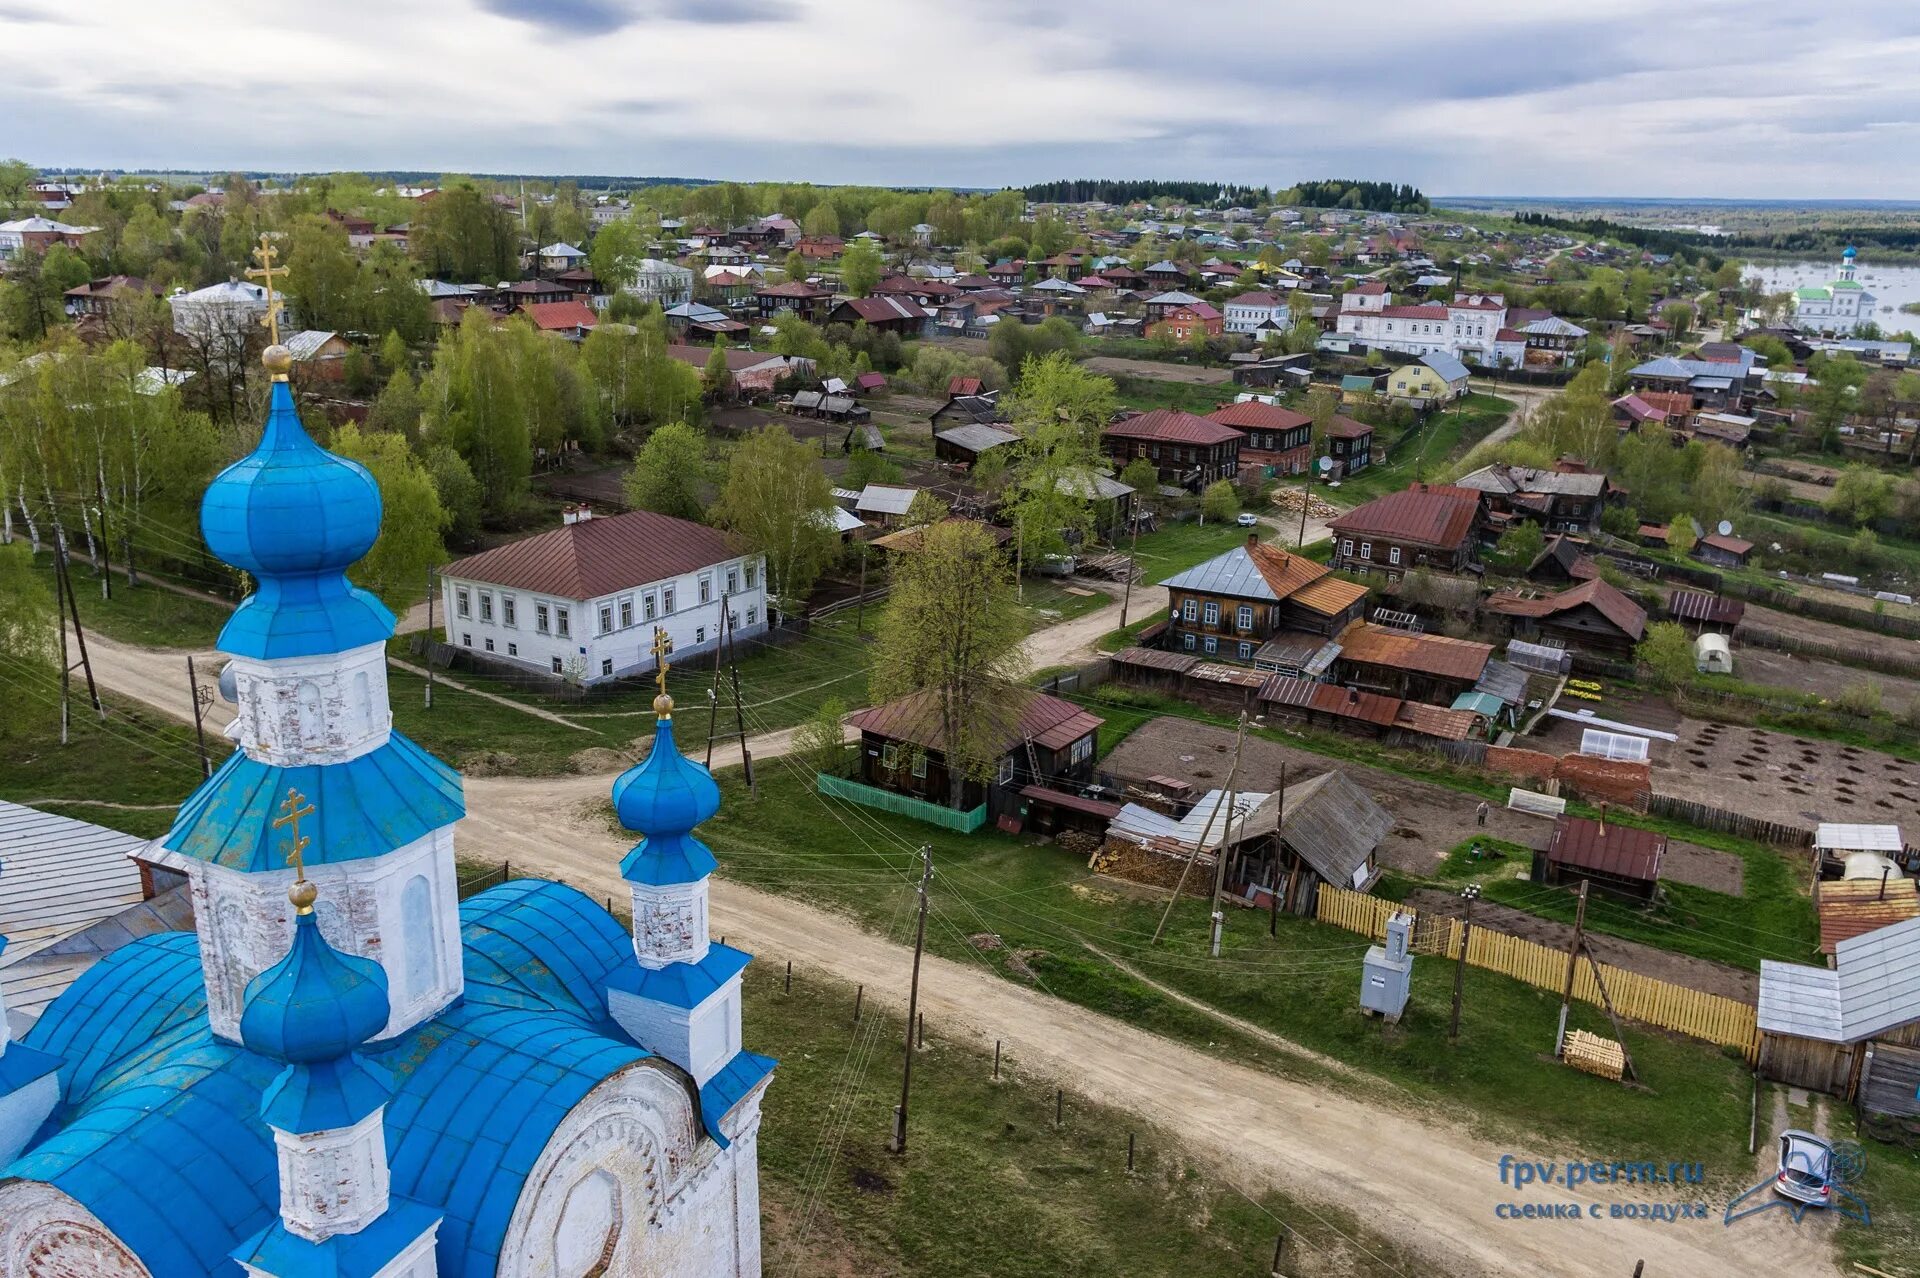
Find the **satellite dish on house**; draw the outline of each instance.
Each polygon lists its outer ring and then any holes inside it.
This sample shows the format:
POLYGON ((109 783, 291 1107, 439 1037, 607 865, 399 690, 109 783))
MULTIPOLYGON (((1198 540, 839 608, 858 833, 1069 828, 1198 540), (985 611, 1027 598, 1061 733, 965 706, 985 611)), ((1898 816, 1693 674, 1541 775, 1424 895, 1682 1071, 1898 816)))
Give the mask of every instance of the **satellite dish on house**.
POLYGON ((1317 465, 1319 470, 1323 473, 1330 472, 1333 467, 1333 459, 1329 456, 1323 455, 1318 460, 1317 465))
POLYGON ((1733 531, 1733 526, 1731 522, 1724 519, 1717 524, 1716 528, 1717 534, 1723 537, 1731 535, 1733 531))

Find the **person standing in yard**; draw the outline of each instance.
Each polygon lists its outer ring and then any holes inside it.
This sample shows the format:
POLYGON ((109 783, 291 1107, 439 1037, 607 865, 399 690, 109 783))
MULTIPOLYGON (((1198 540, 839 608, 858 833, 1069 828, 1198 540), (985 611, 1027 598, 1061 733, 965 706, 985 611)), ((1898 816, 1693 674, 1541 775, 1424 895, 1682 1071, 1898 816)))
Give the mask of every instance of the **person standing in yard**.
POLYGON ((1483 827, 1486 825, 1489 813, 1489 805, 1484 799, 1478 803, 1476 810, 1476 825, 1483 827))

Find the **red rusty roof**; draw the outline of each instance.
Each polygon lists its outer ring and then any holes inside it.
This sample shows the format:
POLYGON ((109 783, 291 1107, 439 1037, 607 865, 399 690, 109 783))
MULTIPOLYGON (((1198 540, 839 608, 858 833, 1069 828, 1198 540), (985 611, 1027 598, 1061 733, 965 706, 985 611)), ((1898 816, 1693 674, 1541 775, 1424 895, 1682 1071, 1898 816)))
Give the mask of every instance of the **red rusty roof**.
POLYGON ((1242 429, 1251 428, 1274 430, 1294 429, 1311 424, 1312 419, 1307 415, 1285 408, 1255 400, 1250 400, 1221 406, 1206 416, 1207 420, 1242 429))
POLYGON ((1360 664, 1381 666, 1454 679, 1478 680, 1484 671, 1494 649, 1489 644, 1437 635, 1413 633, 1360 621, 1347 627, 1337 639, 1342 649, 1340 659, 1360 664))
POLYGON ((740 554, 722 533, 704 525, 651 512, 639 511, 614 516, 590 518, 455 561, 442 570, 444 576, 532 591, 570 600, 589 600, 721 563, 740 554))
POLYGON ((1557 820, 1547 849, 1548 861, 1626 879, 1653 881, 1659 877, 1660 864, 1667 845, 1666 836, 1652 831, 1571 816, 1560 816, 1557 820))
POLYGON ((1471 535, 1479 506, 1478 495, 1463 490, 1439 488, 1410 488, 1371 500, 1330 521, 1329 528, 1343 535, 1365 536, 1451 550, 1463 545, 1471 535))
POLYGON ((593 328, 598 322, 598 314, 587 304, 577 300, 527 304, 519 308, 520 313, 527 315, 537 327, 544 331, 565 331, 577 328, 593 328))
POLYGON ((1148 440, 1156 442, 1210 446, 1241 439, 1242 432, 1208 419, 1176 409, 1159 409, 1117 422, 1106 427, 1104 433, 1113 437, 1148 440))
MULTIPOLYGON (((1104 720, 1064 700, 1034 691, 1021 695, 1017 711, 969 707, 997 729, 997 753, 1004 754, 1029 740, 1044 749, 1059 750, 1100 727, 1104 720)), ((931 690, 912 693, 888 703, 854 712, 847 721, 858 729, 890 740, 905 741, 930 750, 942 750, 944 739, 938 699, 931 690)))

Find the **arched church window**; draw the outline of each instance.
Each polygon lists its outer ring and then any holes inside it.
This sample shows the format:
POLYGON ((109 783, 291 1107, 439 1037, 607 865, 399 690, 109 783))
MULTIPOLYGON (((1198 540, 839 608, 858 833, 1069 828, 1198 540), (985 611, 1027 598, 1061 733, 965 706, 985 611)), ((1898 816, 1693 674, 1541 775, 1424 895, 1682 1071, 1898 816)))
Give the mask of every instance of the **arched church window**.
POLYGON ((402 922, 406 948, 405 965, 405 993, 409 1001, 421 998, 431 991, 436 982, 438 950, 431 885, 425 875, 416 875, 407 882, 402 893, 402 922))

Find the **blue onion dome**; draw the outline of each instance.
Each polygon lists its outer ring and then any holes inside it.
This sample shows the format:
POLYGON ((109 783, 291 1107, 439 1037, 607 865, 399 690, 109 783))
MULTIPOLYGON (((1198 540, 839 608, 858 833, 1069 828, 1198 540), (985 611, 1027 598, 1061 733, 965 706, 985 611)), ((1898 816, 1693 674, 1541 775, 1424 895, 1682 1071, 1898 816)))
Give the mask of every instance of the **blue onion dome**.
POLYGON ((624 877, 657 884, 693 881, 711 872, 715 864, 712 854, 690 832, 715 814, 720 806, 720 789, 708 770, 679 753, 673 732, 670 697, 656 698, 657 725, 653 745, 647 759, 618 776, 612 787, 613 802, 622 827, 644 836, 621 865, 624 877))
POLYGON ((1848 245, 1843 252, 1843 258, 1852 259, 1857 257, 1857 251, 1854 246, 1848 245))
POLYGON ((374 596, 348 584, 344 571, 370 550, 380 530, 382 503, 377 483, 363 465, 322 450, 303 429, 287 383, 277 375, 272 387, 270 411, 258 447, 222 472, 208 486, 201 505, 202 532, 211 550, 224 561, 253 575, 258 585, 223 631, 219 647, 233 654, 261 658, 302 656, 341 650, 386 639, 392 632, 393 616, 374 596))
POLYGON ((377 962, 338 951, 322 937, 311 909, 312 886, 301 879, 289 895, 297 905, 295 938, 286 956, 251 980, 245 992, 240 1031, 243 1043, 251 1051, 292 1064, 304 1065, 335 1061, 354 1052, 385 1027, 390 1015, 386 974, 377 962))

